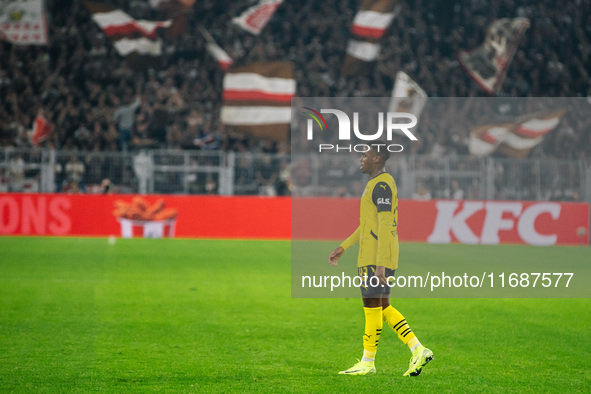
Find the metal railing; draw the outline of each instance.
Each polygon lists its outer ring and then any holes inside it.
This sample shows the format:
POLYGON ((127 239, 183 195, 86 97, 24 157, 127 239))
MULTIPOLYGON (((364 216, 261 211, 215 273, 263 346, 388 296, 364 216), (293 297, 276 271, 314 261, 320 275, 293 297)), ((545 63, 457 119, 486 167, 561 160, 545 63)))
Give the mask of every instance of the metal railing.
MULTIPOLYGON (((0 191, 29 192, 69 192, 102 193, 110 183, 110 192, 131 193, 253 195, 338 196, 360 196, 367 178, 359 170, 359 155, 322 156, 316 155, 283 155, 210 151, 149 150, 131 153, 94 151, 88 152, 30 149, 0 148, 0 191)), ((400 198, 448 198, 471 199, 591 201, 591 160, 565 160, 454 157, 400 156, 390 158, 387 168, 396 180, 400 198)))

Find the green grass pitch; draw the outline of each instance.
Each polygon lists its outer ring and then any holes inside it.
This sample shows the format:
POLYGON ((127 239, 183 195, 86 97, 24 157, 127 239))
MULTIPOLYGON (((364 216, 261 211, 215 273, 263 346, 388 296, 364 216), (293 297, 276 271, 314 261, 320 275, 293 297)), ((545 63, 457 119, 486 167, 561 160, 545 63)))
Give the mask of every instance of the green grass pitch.
MULTIPOLYGON (((377 356, 377 375, 362 377, 336 375, 337 371, 350 367, 362 353, 363 314, 360 299, 292 299, 290 295, 290 243, 285 241, 119 240, 112 246, 104 239, 26 238, 2 237, 0 247, 0 392, 121 392, 136 391, 181 392, 442 392, 472 391, 505 392, 591 392, 590 352, 591 303, 589 299, 396 299, 393 303, 406 317, 422 342, 434 351, 435 359, 418 378, 403 378, 410 354, 390 329, 385 326, 377 356)), ((401 244, 404 255, 417 259, 437 257, 441 259, 466 258, 466 254, 507 253, 507 247, 467 247, 460 245, 401 244)), ((591 262, 590 248, 543 248, 521 247, 532 259, 571 258, 591 262)), ((319 264, 325 264, 326 256, 318 256, 319 264)), ((326 243, 326 255, 335 245, 326 243)))

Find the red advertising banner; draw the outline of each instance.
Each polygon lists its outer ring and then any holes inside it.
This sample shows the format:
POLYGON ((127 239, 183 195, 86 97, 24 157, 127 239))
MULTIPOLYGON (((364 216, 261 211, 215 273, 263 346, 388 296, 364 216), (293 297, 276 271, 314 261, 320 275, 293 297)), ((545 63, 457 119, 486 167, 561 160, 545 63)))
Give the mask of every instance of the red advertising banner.
POLYGON ((150 195, 146 196, 122 195, 30 194, 0 194, 0 235, 104 236, 139 237, 233 238, 266 239, 288 239, 290 235, 290 198, 284 198, 150 195))
MULTIPOLYGON (((399 215, 398 230, 401 241, 411 241, 435 243, 500 244, 565 245, 589 244, 589 204, 581 203, 504 201, 440 200, 419 201, 413 200, 399 200, 399 215)), ((309 199, 294 199, 292 203, 292 235, 294 239, 320 239, 343 240, 355 230, 359 223, 359 199, 311 198, 309 199)))
MULTIPOLYGON (((0 235, 159 237, 270 239, 343 240, 353 232, 358 225, 359 199, 255 197, 148 195, 5 194, 0 195, 0 235)), ((399 200, 399 232, 401 241, 438 243, 496 244, 503 243, 541 245, 566 245, 589 244, 589 203, 449 200, 433 200, 427 201, 399 200)))

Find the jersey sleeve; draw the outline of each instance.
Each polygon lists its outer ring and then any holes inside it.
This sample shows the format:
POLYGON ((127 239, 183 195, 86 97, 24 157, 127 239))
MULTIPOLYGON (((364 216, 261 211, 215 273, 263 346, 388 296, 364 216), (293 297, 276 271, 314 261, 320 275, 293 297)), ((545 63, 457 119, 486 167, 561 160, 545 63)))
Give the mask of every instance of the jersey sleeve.
POLYGON ((360 227, 357 227, 357 228, 352 235, 348 237, 345 241, 344 241, 339 245, 345 250, 346 250, 358 242, 359 242, 360 234, 360 227))
POLYGON ((375 186, 372 193, 372 200, 374 204, 377 208, 377 212, 392 211, 393 197, 392 189, 390 187, 386 182, 378 182, 375 186))
POLYGON ((378 215, 378 223, 377 236, 378 240, 377 245, 376 266, 385 266, 391 257, 389 244, 392 240, 390 235, 393 218, 393 212, 392 208, 393 200, 393 193, 391 187, 385 182, 378 182, 373 189, 372 200, 377 209, 378 215))
POLYGON ((393 238, 391 235, 392 224, 393 218, 393 213, 390 211, 383 211, 380 213, 378 213, 377 246, 376 263, 377 266, 385 266, 391 259, 390 242, 393 242, 393 238))

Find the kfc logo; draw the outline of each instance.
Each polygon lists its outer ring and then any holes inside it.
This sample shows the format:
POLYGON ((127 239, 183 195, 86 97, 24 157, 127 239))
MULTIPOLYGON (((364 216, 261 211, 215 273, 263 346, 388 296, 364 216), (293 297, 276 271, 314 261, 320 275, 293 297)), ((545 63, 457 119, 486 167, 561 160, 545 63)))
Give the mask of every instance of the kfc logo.
POLYGON ((554 221, 560 218, 561 210, 561 204, 552 202, 535 203, 524 208, 524 203, 520 202, 476 201, 465 201, 462 207, 458 210, 460 202, 454 201, 436 201, 437 214, 433 230, 427 239, 428 243, 450 243, 453 235, 459 242, 469 244, 498 244, 502 242, 500 233, 504 231, 516 231, 520 240, 531 245, 541 246, 556 245, 558 234, 553 230, 543 233, 536 228, 536 220, 543 215, 547 215, 554 221), (471 226, 466 221, 484 210, 484 218, 482 222, 471 226))

